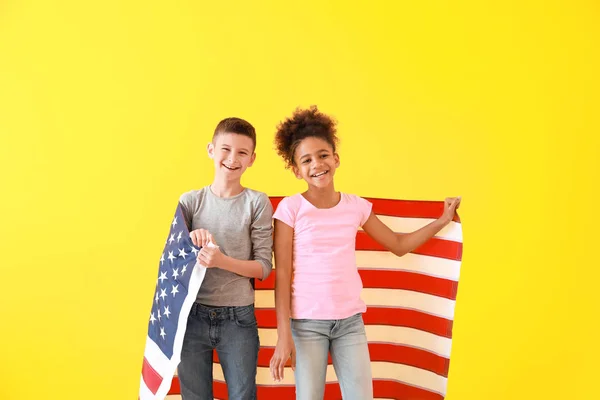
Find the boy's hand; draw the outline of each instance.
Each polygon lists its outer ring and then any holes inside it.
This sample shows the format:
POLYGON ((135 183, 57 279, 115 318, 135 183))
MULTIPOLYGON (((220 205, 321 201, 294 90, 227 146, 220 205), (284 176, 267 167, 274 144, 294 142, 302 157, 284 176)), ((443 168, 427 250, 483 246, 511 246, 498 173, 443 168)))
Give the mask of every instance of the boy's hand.
POLYGON ((197 259, 199 263, 208 268, 217 267, 222 264, 223 258, 225 257, 217 246, 213 247, 202 247, 202 248, 198 254, 197 259))
POLYGON ((190 233, 190 236, 193 243, 198 247, 203 247, 207 246, 209 242, 216 244, 213 237, 212 236, 208 230, 202 229, 196 229, 190 233))
POLYGON ((455 213, 456 209, 458 209, 461 201, 461 196, 457 197, 449 197, 445 199, 444 204, 444 210, 443 214, 440 219, 442 220, 445 225, 449 223, 453 220, 455 213))

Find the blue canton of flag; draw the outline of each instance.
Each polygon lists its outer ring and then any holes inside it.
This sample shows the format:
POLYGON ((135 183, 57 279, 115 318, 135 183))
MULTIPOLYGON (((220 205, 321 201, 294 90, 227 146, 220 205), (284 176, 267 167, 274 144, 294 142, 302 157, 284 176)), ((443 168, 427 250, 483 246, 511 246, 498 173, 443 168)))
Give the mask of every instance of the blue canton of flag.
POLYGON ((178 365, 189 312, 195 300, 205 274, 205 267, 198 264, 196 259, 199 249, 192 242, 180 206, 178 206, 159 263, 155 290, 148 325, 148 332, 140 385, 139 400, 154 399, 164 399, 170 387, 172 378, 178 365))

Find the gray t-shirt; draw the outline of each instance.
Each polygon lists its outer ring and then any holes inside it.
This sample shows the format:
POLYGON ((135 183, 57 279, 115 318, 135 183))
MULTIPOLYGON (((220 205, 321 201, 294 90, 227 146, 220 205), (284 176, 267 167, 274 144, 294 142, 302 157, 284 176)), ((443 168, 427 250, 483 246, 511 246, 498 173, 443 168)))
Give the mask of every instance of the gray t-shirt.
MULTIPOLYGON (((220 198, 211 191, 210 186, 185 193, 179 198, 183 213, 189 230, 205 229, 210 232, 223 254, 239 260, 256 260, 262 265, 263 271, 262 280, 266 279, 272 270, 273 227, 272 222, 273 209, 267 194, 246 188, 238 195, 227 198, 220 198)), ((217 267, 207 269, 205 277, 198 292, 197 303, 214 306, 246 306, 254 303, 254 291, 249 278, 217 267)))

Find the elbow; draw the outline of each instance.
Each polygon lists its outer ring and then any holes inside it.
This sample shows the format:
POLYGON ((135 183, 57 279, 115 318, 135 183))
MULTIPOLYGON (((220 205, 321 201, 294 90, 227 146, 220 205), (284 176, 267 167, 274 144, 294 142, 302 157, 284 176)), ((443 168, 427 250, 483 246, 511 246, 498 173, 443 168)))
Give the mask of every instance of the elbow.
POLYGON ((401 257, 409 253, 409 251, 405 249, 401 248, 399 249, 395 249, 391 252, 395 255, 399 257, 401 257))

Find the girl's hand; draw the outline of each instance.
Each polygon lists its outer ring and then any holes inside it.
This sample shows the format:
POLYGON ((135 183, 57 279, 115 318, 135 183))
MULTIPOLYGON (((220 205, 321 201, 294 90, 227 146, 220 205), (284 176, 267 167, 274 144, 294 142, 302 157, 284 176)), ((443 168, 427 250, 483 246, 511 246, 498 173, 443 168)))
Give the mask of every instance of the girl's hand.
POLYGON ((443 214, 439 219, 446 225, 452 221, 454 217, 456 209, 458 209, 461 201, 461 196, 457 197, 449 197, 445 199, 444 204, 444 209, 443 214))
POLYGON ((197 229, 190 232, 190 236, 193 243, 198 247, 203 247, 207 246, 209 242, 216 244, 213 237, 212 236, 209 232, 208 230, 202 229, 197 229))
POLYGON ((291 365, 293 370, 295 370, 296 351, 291 332, 280 337, 279 335, 274 354, 270 361, 270 369, 271 375, 274 381, 281 381, 284 377, 284 366, 291 357, 291 365))
POLYGON ((217 267, 222 264, 223 257, 225 257, 220 250, 218 246, 205 246, 201 248, 198 254, 197 259, 200 264, 208 268, 217 267))

